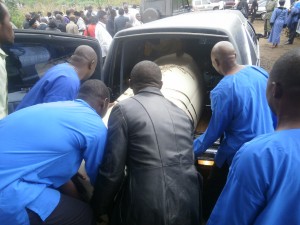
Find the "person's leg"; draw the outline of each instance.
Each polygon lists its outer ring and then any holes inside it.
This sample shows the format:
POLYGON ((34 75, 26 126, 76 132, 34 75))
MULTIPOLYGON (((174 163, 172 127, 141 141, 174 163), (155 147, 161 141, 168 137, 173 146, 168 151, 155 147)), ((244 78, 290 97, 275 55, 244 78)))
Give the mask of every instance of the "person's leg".
POLYGON ((74 198, 61 194, 61 198, 59 203, 57 207, 55 209, 45 221, 45 225, 58 225, 62 224, 83 225, 96 225, 96 222, 94 218, 92 210, 88 204, 84 202, 74 198))
POLYGON ((223 168, 220 168, 215 165, 213 167, 209 176, 207 180, 207 184, 203 187, 203 216, 204 220, 208 219, 217 201, 226 183, 227 177, 229 171, 229 167, 226 162, 222 167, 223 168))
POLYGON ((290 43, 288 44, 293 44, 294 39, 296 35, 296 32, 297 24, 293 24, 290 30, 288 42, 290 43))
POLYGON ((268 34, 266 33, 268 33, 267 29, 267 25, 268 21, 266 18, 264 21, 264 36, 266 39, 268 34))
POLYGON ((46 220, 42 221, 38 214, 28 209, 27 210, 28 218, 29 216, 30 225, 60 225, 64 224, 81 225, 96 225, 96 223, 93 215, 92 210, 88 204, 84 202, 74 198, 61 194, 61 198, 58 205, 46 220))

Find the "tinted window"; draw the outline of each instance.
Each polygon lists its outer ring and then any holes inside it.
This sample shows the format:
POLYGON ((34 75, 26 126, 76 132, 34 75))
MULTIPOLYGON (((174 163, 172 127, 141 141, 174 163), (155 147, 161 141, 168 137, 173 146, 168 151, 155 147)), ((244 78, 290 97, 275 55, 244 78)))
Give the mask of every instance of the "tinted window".
POLYGON ((8 56, 6 59, 6 65, 8 76, 8 89, 9 113, 14 111, 16 106, 22 99, 26 93, 50 67, 67 61, 68 59, 79 45, 88 45, 94 49, 98 56, 98 60, 96 70, 92 77, 94 79, 101 79, 101 50, 99 44, 95 39, 75 36, 73 37, 62 34, 56 35, 49 33, 28 32, 24 31, 20 32, 16 31, 15 45, 3 45, 2 47, 8 56))
POLYGON ((49 68, 60 63, 67 61, 74 51, 77 46, 66 47, 59 45, 40 44, 26 43, 16 44, 12 46, 5 46, 4 50, 8 56, 6 60, 7 64, 8 80, 8 88, 9 92, 12 92, 20 90, 23 88, 27 88, 32 86, 49 68))

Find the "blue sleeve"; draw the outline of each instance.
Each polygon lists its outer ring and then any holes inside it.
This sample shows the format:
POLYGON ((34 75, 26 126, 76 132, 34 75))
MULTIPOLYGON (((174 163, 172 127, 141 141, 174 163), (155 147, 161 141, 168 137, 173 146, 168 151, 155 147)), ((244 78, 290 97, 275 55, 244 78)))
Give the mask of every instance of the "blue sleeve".
POLYGON ((277 9, 275 9, 272 14, 271 18, 270 19, 270 23, 274 23, 277 17, 277 9))
POLYGON ((196 157, 200 155, 204 152, 223 134, 225 130, 228 126, 232 119, 233 110, 232 107, 232 101, 231 96, 227 93, 226 95, 223 91, 219 91, 223 88, 218 88, 220 90, 211 92, 211 101, 212 115, 208 127, 203 135, 194 140, 194 146, 193 146, 196 157))
POLYGON ((94 185, 97 176, 98 170, 102 161, 103 156, 106 143, 107 135, 107 129, 103 123, 101 124, 102 126, 100 132, 96 134, 95 135, 93 139, 87 141, 87 145, 83 155, 83 157, 85 161, 85 168, 88 175, 90 179, 92 185, 94 185))
MULTIPOLYGON (((220 225, 235 224, 253 224, 259 213, 265 205, 265 193, 268 188, 268 169, 269 167, 260 160, 263 157, 254 153, 246 144, 238 151, 231 165, 226 184, 215 206, 207 224, 208 225, 216 224, 220 225)), ((263 146, 254 148, 259 151, 262 150, 263 146)))
POLYGON ((43 101, 44 103, 51 102, 74 100, 77 96, 80 84, 79 80, 73 79, 69 77, 65 76, 60 76, 54 80, 53 81, 48 83, 44 88, 45 94, 43 101))

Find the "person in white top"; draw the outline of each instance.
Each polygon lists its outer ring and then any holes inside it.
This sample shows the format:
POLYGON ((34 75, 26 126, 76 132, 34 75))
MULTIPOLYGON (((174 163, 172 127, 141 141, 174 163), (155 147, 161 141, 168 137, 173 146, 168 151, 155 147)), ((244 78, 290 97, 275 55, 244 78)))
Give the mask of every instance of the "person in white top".
POLYGON ((108 32, 106 28, 107 19, 107 15, 106 12, 102 11, 99 11, 98 14, 99 21, 96 26, 95 31, 95 37, 99 42, 101 48, 103 61, 104 60, 108 52, 112 41, 112 37, 108 32))
POLYGON ((8 97, 7 88, 7 78, 6 63, 5 59, 7 56, 5 52, 1 49, 1 45, 4 44, 8 44, 6 43, 12 44, 14 41, 14 34, 11 23, 10 22, 10 15, 7 8, 4 4, 0 2, 0 120, 6 116, 8 112, 7 97, 8 97))
POLYGON ((135 13, 129 11, 128 5, 126 4, 125 3, 123 7, 124 11, 124 16, 129 18, 129 22, 132 26, 134 24, 135 20, 135 13))
POLYGON ((77 24, 80 35, 81 34, 82 36, 86 28, 86 25, 82 17, 81 18, 81 13, 76 11, 75 10, 74 14, 76 17, 77 21, 76 25, 77 24))

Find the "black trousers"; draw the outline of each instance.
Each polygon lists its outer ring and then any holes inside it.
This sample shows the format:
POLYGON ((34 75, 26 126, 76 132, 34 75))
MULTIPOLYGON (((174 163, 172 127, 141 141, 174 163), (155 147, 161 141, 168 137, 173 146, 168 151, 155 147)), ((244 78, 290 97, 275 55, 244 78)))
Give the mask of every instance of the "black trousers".
POLYGON ((254 9, 251 16, 251 23, 253 23, 256 17, 256 11, 258 11, 254 9))
POLYGON ((84 202, 74 198, 61 194, 61 198, 58 205, 46 220, 42 221, 39 215, 29 209, 26 209, 30 221, 30 225, 96 225, 92 210, 88 204, 84 202))
POLYGON ((203 190, 203 219, 207 221, 219 197, 226 183, 227 177, 229 171, 229 167, 227 163, 225 162, 223 166, 220 168, 215 165, 213 167, 208 177, 206 185, 204 185, 203 190))
POLYGON ((289 37, 288 41, 291 45, 292 43, 293 45, 294 39, 295 38, 297 33, 296 34, 297 23, 293 23, 289 30, 289 37))

